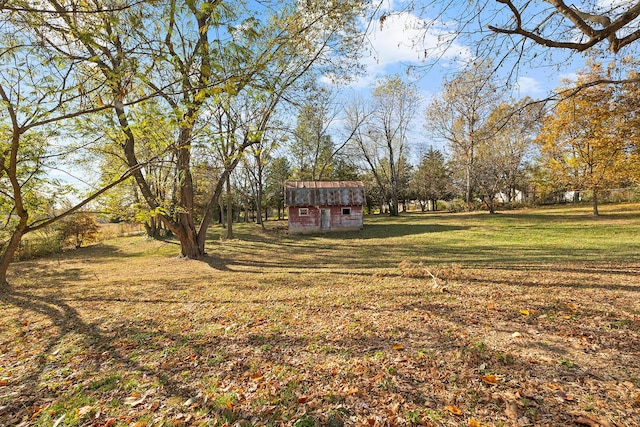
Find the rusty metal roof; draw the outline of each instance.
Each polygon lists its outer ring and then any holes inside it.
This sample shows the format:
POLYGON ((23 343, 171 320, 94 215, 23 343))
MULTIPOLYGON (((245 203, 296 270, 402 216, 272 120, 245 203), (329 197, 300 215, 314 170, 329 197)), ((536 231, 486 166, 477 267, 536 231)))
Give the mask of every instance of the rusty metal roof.
POLYGON ((365 205, 365 192, 363 183, 360 181, 287 181, 285 184, 285 199, 287 206, 297 207, 300 206, 344 206, 365 205))

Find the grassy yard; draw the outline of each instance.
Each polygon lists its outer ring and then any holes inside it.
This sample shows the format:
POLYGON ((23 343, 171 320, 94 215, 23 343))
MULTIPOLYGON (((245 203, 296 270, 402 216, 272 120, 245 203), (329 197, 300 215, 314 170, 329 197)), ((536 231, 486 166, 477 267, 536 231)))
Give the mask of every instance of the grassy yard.
POLYGON ((408 214, 397 218, 367 217, 362 232, 289 237, 272 221, 267 232, 252 224, 235 225, 236 240, 222 241, 220 228, 212 228, 208 258, 201 262, 177 259, 178 244, 150 240, 137 236, 116 239, 56 257, 18 263, 12 267, 12 291, 0 297, 0 425, 45 426, 236 426, 264 425, 285 426, 640 426, 640 204, 602 205, 600 218, 590 217, 590 207, 559 207, 489 214, 408 214))

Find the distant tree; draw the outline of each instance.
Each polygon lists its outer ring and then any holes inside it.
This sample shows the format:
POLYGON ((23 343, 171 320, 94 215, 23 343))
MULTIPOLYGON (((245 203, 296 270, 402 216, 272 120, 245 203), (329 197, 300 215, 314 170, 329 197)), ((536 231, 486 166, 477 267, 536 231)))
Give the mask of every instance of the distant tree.
POLYGON ((418 201, 423 213, 428 207, 433 210, 437 210, 437 201, 447 199, 450 195, 453 189, 453 183, 442 152, 431 147, 423 155, 419 164, 411 176, 411 192, 418 201))
MULTIPOLYGON (((538 141, 550 172, 556 181, 575 191, 591 190, 593 195, 593 215, 598 216, 598 201, 601 190, 607 186, 619 182, 625 161, 624 150, 625 143, 617 132, 621 117, 614 101, 613 87, 599 85, 583 89, 571 97, 560 102, 549 116, 545 118, 538 141)), ((577 85, 598 79, 604 71, 600 65, 594 63, 589 70, 580 74, 577 81, 577 85)))
POLYGON ((380 214, 384 213, 384 206, 387 202, 387 194, 384 193, 382 188, 378 184, 376 179, 372 172, 365 172, 360 175, 360 180, 364 183, 367 212, 372 215, 377 206, 380 214))
POLYGON ((493 109, 485 124, 486 128, 487 139, 477 147, 476 164, 473 174, 477 189, 476 193, 486 206, 490 213, 495 213, 495 199, 500 193, 509 203, 513 200, 518 190, 523 191, 525 175, 533 148, 533 142, 537 135, 542 114, 541 104, 537 104, 527 97, 516 102, 502 102, 493 109))
POLYGON ((475 165, 472 171, 472 177, 475 187, 474 193, 486 207, 490 214, 495 214, 495 200, 502 186, 504 179, 500 165, 500 161, 503 160, 498 151, 493 149, 492 144, 481 144, 476 149, 476 158, 475 165))
POLYGON ((339 156, 334 159, 334 163, 331 175, 331 179, 335 180, 344 181, 354 181, 359 179, 358 168, 349 160, 347 156, 339 156))
POLYGON ((620 111, 620 120, 617 129, 620 141, 623 145, 623 153, 625 157, 625 166, 621 171, 621 178, 630 183, 640 184, 640 73, 633 71, 628 75, 628 79, 633 82, 623 85, 617 93, 616 104, 618 111, 620 111))
POLYGON ((277 147, 277 141, 271 139, 264 136, 259 143, 251 147, 248 154, 243 161, 253 188, 254 200, 257 210, 256 222, 264 228, 264 223, 268 218, 268 207, 267 198, 265 197, 268 166, 272 159, 273 152, 277 147), (261 214, 264 212, 264 220, 261 214))
POLYGON ((413 167, 410 162, 406 154, 399 159, 398 166, 398 196, 399 202, 402 202, 402 212, 407 213, 408 203, 411 198, 410 186, 411 178, 413 171, 413 167))
POLYGON ((293 162, 295 178, 299 180, 325 180, 330 173, 327 169, 332 163, 334 151, 334 144, 329 133, 329 128, 336 117, 331 104, 331 94, 326 88, 315 88, 308 94, 308 99, 299 110, 296 124, 289 147, 290 156, 293 162))
POLYGON ((291 176, 291 167, 288 159, 284 156, 275 158, 267 165, 266 182, 266 196, 269 204, 277 209, 279 219, 282 218, 281 213, 284 214, 285 204, 284 184, 291 176))
POLYGON ((402 159, 407 155, 407 136, 420 101, 416 86, 410 83, 405 82, 398 76, 390 76, 379 81, 372 92, 373 100, 372 105, 352 104, 347 111, 347 118, 350 128, 350 139, 358 149, 364 165, 373 176, 380 191, 386 198, 389 205, 389 214, 395 216, 399 214, 398 210, 401 188, 401 175, 405 166, 402 159))
POLYGON ((446 141, 451 153, 451 163, 454 173, 460 170, 464 197, 468 209, 471 208, 475 185, 474 178, 479 174, 475 170, 477 163, 478 146, 486 143, 491 136, 487 123, 492 112, 503 95, 492 77, 491 63, 487 62, 476 63, 472 69, 461 72, 452 79, 444 82, 440 95, 429 104, 426 113, 427 122, 426 127, 434 137, 446 141))
POLYGON ((70 243, 77 249, 81 248, 83 244, 93 241, 99 236, 99 228, 93 216, 86 213, 73 214, 63 218, 57 225, 60 241, 70 243))

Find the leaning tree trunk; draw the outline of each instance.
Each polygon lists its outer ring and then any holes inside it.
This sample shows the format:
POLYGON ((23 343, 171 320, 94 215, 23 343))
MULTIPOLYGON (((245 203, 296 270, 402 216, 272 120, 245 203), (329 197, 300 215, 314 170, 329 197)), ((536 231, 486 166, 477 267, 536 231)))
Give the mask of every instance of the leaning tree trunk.
POLYGON ((8 269, 19 246, 22 234, 16 231, 12 236, 9 242, 5 248, 0 256, 0 293, 5 291, 9 291, 11 288, 10 284, 8 283, 7 276, 8 269))
POLYGON ((28 216, 25 211, 25 216, 21 218, 19 224, 13 232, 9 241, 4 248, 0 257, 0 292, 7 291, 11 289, 7 279, 7 274, 9 266, 13 260, 15 254, 19 247, 21 239, 25 233, 28 216))
POLYGON ((599 216, 598 201, 598 194, 596 189, 594 189, 593 192, 593 216, 599 216))

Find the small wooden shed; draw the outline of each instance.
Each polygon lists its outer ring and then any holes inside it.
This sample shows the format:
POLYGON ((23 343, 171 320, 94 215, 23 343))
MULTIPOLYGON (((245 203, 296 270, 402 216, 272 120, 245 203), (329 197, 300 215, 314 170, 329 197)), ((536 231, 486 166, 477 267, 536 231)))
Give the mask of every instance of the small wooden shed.
POLYGON ((307 233, 332 231, 360 230, 363 226, 363 207, 365 203, 365 190, 362 182, 358 181, 286 181, 285 186, 285 201, 288 208, 288 227, 289 233, 307 233))

